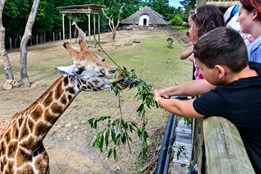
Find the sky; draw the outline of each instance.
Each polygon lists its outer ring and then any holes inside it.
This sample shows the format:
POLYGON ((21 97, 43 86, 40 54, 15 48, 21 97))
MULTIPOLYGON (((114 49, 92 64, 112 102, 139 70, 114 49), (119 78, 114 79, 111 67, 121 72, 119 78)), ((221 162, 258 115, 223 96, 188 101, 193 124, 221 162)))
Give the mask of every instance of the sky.
POLYGON ((174 6, 176 8, 180 6, 181 6, 179 2, 180 1, 182 0, 169 0, 169 4, 170 6, 174 6))

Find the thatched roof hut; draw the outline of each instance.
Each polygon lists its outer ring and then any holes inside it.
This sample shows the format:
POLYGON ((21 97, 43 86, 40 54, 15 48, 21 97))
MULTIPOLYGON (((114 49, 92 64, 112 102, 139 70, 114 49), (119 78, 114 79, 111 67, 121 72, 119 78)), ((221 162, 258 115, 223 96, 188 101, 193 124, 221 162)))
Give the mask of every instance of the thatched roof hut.
POLYGON ((141 26, 164 26, 168 23, 167 22, 162 15, 161 15, 149 7, 148 6, 144 6, 146 7, 141 8, 133 14, 127 18, 121 21, 121 23, 125 25, 129 25, 133 24, 141 26))

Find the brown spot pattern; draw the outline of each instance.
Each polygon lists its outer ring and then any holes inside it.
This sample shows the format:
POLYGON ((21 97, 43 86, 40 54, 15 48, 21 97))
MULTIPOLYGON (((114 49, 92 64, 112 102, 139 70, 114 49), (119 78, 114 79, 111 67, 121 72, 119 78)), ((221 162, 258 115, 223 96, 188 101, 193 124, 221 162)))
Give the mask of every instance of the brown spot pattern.
POLYGON ((61 98, 60 102, 65 105, 67 103, 67 99, 65 94, 63 94, 63 96, 61 98))
POLYGON ((60 106, 56 103, 53 103, 51 107, 52 112, 55 113, 60 114, 64 111, 63 110, 62 106, 60 106))
POLYGON ((63 84, 59 83, 56 88, 55 91, 55 99, 59 99, 64 92, 63 88, 62 90, 62 85, 63 84))
POLYGON ((30 119, 28 117, 27 124, 30 132, 33 132, 34 126, 34 122, 30 119))
POLYGON ((17 142, 12 142, 8 145, 7 150, 7 154, 8 158, 14 158, 15 156, 16 150, 18 145, 17 142))
POLYGON ((28 136, 29 132, 28 128, 27 127, 25 122, 22 127, 20 129, 20 140, 24 139, 23 138, 28 136))
POLYGON ((6 153, 5 149, 6 151, 6 147, 4 142, 2 141, 0 145, 1 156, 2 156, 6 153))
POLYGON ((35 133, 33 133, 37 136, 43 135, 46 134, 49 129, 49 127, 42 122, 39 122, 35 127, 35 133))
POLYGON ((33 111, 32 110, 31 117, 35 120, 33 121, 37 121, 41 116, 43 112, 43 110, 39 104, 33 111))
POLYGON ((23 142, 23 143, 20 144, 21 146, 27 149, 29 149, 33 150, 35 147, 35 145, 34 138, 33 138, 30 136, 28 140, 23 142))
MULTIPOLYGON (((47 164, 45 156, 41 156, 41 157, 36 159, 35 164, 36 169, 40 172, 38 173, 44 173, 45 169, 47 168, 47 164)), ((47 155, 46 152, 45 154, 47 155)))
POLYGON ((46 110, 44 114, 44 119, 48 122, 54 124, 57 119, 57 117, 52 116, 48 110, 46 110))
POLYGON ((18 139, 19 131, 17 124, 18 123, 14 123, 12 131, 12 138, 14 139, 18 139))
POLYGON ((11 129, 9 128, 5 133, 4 138, 7 144, 10 142, 11 138, 11 129))
POLYGON ((66 92, 72 93, 70 94, 75 94, 75 90, 72 88, 68 88, 67 87, 66 92))
POLYGON ((63 83, 64 81, 64 86, 67 86, 69 83, 69 77, 65 77, 63 83))
POLYGON ((53 99, 53 92, 51 91, 50 93, 43 102, 43 105, 46 107, 50 105, 52 103, 53 99))
POLYGON ((93 80, 93 82, 96 86, 100 83, 99 82, 98 80, 93 80))
POLYGON ((14 162, 10 161, 8 161, 7 169, 6 169, 5 173, 10 173, 10 174, 14 173, 13 168, 14 162))
POLYGON ((20 148, 18 148, 17 156, 16 160, 17 158, 17 167, 19 167, 25 163, 32 161, 32 156, 24 151, 20 148))

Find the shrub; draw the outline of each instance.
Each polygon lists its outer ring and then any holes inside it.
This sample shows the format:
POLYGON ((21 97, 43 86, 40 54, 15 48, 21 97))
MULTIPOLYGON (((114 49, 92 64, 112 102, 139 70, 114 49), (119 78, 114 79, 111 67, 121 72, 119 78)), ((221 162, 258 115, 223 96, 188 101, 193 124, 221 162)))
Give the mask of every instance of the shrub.
POLYGON ((173 17, 170 21, 169 25, 180 26, 183 24, 183 21, 180 16, 177 15, 173 17))

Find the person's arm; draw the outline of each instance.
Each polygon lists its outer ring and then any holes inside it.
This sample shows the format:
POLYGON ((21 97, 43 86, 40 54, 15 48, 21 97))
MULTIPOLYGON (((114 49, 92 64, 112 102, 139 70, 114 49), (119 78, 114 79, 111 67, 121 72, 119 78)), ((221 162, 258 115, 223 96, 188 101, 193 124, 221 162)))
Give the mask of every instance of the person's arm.
POLYGON ((214 86, 209 83, 204 79, 200 80, 194 80, 186 82, 182 84, 176 86, 172 86, 164 89, 158 90, 159 95, 165 98, 169 98, 172 96, 182 96, 180 95, 189 96, 196 96, 201 95, 211 90, 216 88, 216 86, 214 86))
POLYGON ((181 53, 180 58, 181 60, 186 59, 193 53, 193 46, 190 46, 189 48, 181 53))
POLYGON ((160 97, 160 95, 156 89, 154 92, 154 99, 158 104, 158 106, 167 111, 173 114, 184 117, 191 118, 200 118, 204 117, 204 116, 195 111, 194 107, 193 106, 193 101, 195 100, 189 100, 183 101, 175 99, 165 99, 160 97))

